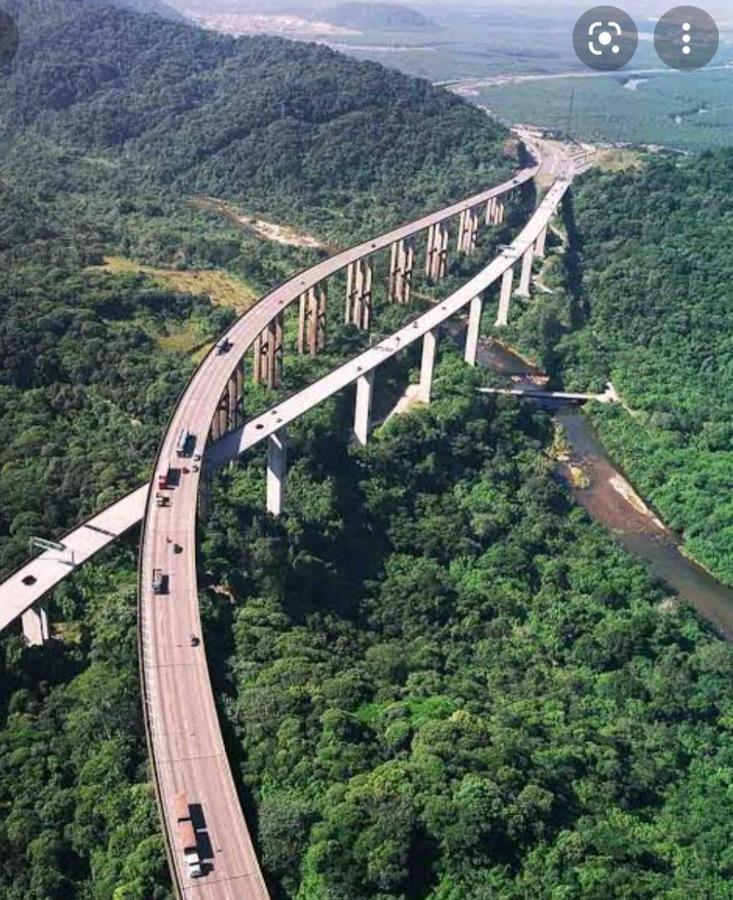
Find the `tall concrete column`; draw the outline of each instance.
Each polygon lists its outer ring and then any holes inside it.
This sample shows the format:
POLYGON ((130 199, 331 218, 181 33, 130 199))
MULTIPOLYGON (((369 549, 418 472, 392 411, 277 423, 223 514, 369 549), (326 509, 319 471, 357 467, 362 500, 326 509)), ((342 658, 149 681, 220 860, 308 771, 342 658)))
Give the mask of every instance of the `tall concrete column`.
POLYGON ((545 254, 547 233, 547 225, 540 233, 536 241, 535 246, 535 252, 536 256, 540 258, 544 258, 545 254))
POLYGON ((478 345, 480 334, 480 328, 483 309, 483 300, 482 296, 477 296, 472 300, 470 305, 464 357, 465 361, 471 366, 476 366, 478 345))
POLYGON ((491 197, 487 202, 485 218, 485 223, 488 225, 493 225, 495 221, 496 198, 491 197))
POLYGON ((227 424, 228 430, 234 430, 237 426, 237 379, 235 370, 229 380, 227 388, 227 424))
POLYGON ((495 215, 495 224, 503 224, 505 217, 505 203, 503 198, 496 198, 495 215))
POLYGON ((312 288, 310 290, 301 294, 299 298, 299 317, 298 340, 298 351, 300 355, 304 355, 308 346, 308 321, 311 309, 311 294, 312 288))
POLYGON ((259 384, 262 380, 262 365, 263 343, 263 334, 261 333, 256 337, 252 346, 253 364, 252 376, 254 383, 259 384))
POLYGON ((242 424, 244 417, 244 359, 242 359, 238 365, 235 373, 236 385, 237 407, 236 421, 237 427, 242 424))
POLYGON ((419 387, 418 398, 423 403, 429 404, 431 400, 433 379, 438 337, 438 328, 426 333, 423 339, 423 344, 420 381, 419 387))
POLYGON ((415 256, 415 247, 414 242, 410 237, 396 242, 392 245, 391 252, 389 283, 389 299, 395 302, 405 304, 410 302, 415 256))
POLYGON ((409 304, 411 300, 416 251, 415 248, 415 237, 404 240, 404 249, 402 279, 401 287, 398 298, 399 302, 405 304, 409 304))
POLYGON ((322 282, 300 295, 300 306, 298 340, 298 349, 300 354, 308 353, 313 356, 325 348, 326 340, 327 298, 326 284, 322 282))
POLYGON ((368 330, 371 319, 373 275, 373 266, 371 256, 357 261, 349 265, 347 272, 347 288, 345 318, 346 324, 352 324, 362 330, 368 330))
POLYGON ((525 251, 523 256, 519 287, 517 293, 523 297, 529 297, 530 293, 532 270, 534 255, 534 243, 525 251))
POLYGON ((457 247, 457 252, 462 253, 467 252, 470 227, 468 222, 469 216, 468 210, 465 210, 460 213, 459 221, 457 247))
POLYGON ((287 472, 287 436, 285 427, 268 438, 267 477, 266 489, 268 494, 266 504, 267 512, 276 517, 281 516, 284 510, 285 495, 287 472))
POLYGON ((426 275, 434 281, 442 279, 447 274, 447 256, 449 237, 449 230, 446 222, 440 222, 430 227, 428 233, 428 242, 426 260, 426 275))
POLYGON ((281 381, 283 358, 283 314, 279 313, 267 326, 255 340, 253 347, 253 379, 255 383, 266 383, 270 389, 277 387, 281 381))
POLYGON ((501 284, 500 297, 498 313, 495 325, 498 327, 507 327, 508 321, 512 291, 513 279, 513 265, 504 272, 501 284))
POLYGON ((474 207, 470 211, 470 228, 469 241, 470 245, 469 252, 473 252, 477 247, 480 224, 480 220, 479 209, 474 207))
POLYGON ((435 231, 437 226, 431 225, 428 229, 428 238, 427 247, 425 251, 425 274, 431 279, 435 270, 435 231))
POLYGON ((374 370, 358 378, 356 385, 356 391, 354 433, 357 442, 363 446, 367 446, 371 420, 371 414, 374 378, 374 370))
POLYGON ((45 601, 39 600, 30 608, 23 613, 21 618, 23 634, 26 641, 29 646, 41 646, 50 639, 47 605, 45 601))
POLYGON ((217 441, 221 436, 218 407, 214 414, 211 424, 209 435, 212 442, 217 441))
POLYGON ((316 289, 316 319, 315 323, 317 352, 321 352, 326 348, 327 333, 327 317, 328 297, 326 281, 319 283, 316 289))
POLYGON ((228 390, 225 390, 220 399, 218 407, 217 414, 219 421, 219 432, 221 436, 225 435, 228 430, 228 409, 229 405, 228 398, 228 390))

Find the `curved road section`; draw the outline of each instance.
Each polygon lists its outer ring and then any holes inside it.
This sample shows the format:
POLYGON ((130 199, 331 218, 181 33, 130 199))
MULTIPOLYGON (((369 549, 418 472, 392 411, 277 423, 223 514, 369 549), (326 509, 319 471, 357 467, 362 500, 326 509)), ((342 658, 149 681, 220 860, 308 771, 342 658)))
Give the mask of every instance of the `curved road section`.
POLYGON ((159 507, 154 502, 155 489, 148 490, 140 556, 139 621, 141 676, 149 748, 174 883, 180 896, 224 900, 247 900, 268 896, 231 773, 219 725, 201 633, 197 585, 196 544, 197 503, 200 473, 197 466, 181 461, 175 449, 183 429, 192 434, 190 454, 203 456, 216 407, 236 366, 268 323, 305 291, 354 262, 502 194, 534 178, 537 166, 523 170, 513 180, 330 258, 280 285, 237 321, 225 335, 232 349, 225 355, 209 354, 195 373, 173 413, 157 458, 156 473, 172 469, 174 486, 170 507, 159 507), (205 877, 191 879, 178 838, 174 798, 185 790, 196 820, 200 856, 204 860, 205 877))

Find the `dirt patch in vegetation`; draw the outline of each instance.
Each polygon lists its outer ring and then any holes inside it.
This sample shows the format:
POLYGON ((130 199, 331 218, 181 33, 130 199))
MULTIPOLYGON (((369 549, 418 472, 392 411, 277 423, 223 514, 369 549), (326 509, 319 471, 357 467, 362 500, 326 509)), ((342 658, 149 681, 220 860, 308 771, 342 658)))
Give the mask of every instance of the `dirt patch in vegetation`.
POLYGON ((179 270, 146 266, 123 257, 111 256, 106 258, 101 266, 90 267, 90 271, 103 272, 114 275, 143 274, 178 292, 208 296, 213 304, 233 309, 240 314, 246 311, 254 302, 258 296, 254 289, 244 281, 222 270, 179 270))

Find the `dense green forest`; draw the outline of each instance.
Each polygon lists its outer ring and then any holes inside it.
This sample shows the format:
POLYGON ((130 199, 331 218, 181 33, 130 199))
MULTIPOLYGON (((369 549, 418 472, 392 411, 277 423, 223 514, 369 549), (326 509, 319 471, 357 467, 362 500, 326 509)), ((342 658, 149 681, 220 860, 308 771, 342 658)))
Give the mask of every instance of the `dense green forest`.
POLYGON ((606 447, 667 523, 682 536, 689 551, 727 583, 733 583, 733 268, 730 251, 733 236, 733 151, 720 151, 689 160, 649 157, 643 171, 614 174, 589 174, 577 182, 564 212, 571 239, 571 251, 563 268, 555 272, 557 294, 525 308, 516 325, 516 332, 570 388, 600 387, 611 378, 628 408, 600 408, 594 415, 606 447))
MULTIPOLYGON (((573 507, 542 452, 553 438, 549 419, 509 401, 488 401, 474 391, 485 375, 467 369, 445 340, 432 407, 392 420, 366 449, 348 445, 353 398, 347 392, 292 427, 288 514, 279 522, 264 517, 262 452, 218 478, 213 516, 202 536, 201 594, 209 654, 228 742, 273 897, 282 900, 484 900, 726 897, 732 876, 731 650, 573 507)), ((243 208, 343 243, 498 180, 509 170, 504 131, 455 97, 377 66, 349 61, 324 48, 264 38, 236 40, 159 19, 67 0, 15 2, 24 41, 10 72, 0 75, 0 329, 0 423, 7 438, 0 476, 0 569, 25 555, 29 534, 53 535, 145 478, 168 411, 195 363, 195 353, 174 352, 171 341, 185 331, 205 346, 235 315, 206 297, 178 292, 145 273, 110 274, 98 268, 108 254, 173 270, 222 270, 261 292, 318 254, 265 243, 189 205, 196 192, 225 197, 243 208)), ((577 384, 610 372, 639 415, 600 422, 609 444, 639 429, 666 471, 690 454, 682 514, 722 553, 711 517, 691 515, 712 492, 708 460, 718 459, 725 479, 726 396, 707 394, 709 381, 729 376, 723 257, 730 160, 711 156, 699 164, 658 162, 642 175, 589 177, 565 211, 572 247, 548 302, 526 306, 516 328, 549 362, 556 377, 577 384), (698 196, 718 228, 719 246, 701 248, 703 218, 682 237, 698 196), (645 255, 668 266, 654 306, 642 291, 645 255), (666 352, 678 358, 678 382, 655 382, 666 352), (609 252, 615 241, 636 271, 625 282, 609 252), (685 404, 660 406, 672 383, 685 391, 685 404), (715 256, 719 268, 696 269, 692 249, 715 256), (669 229, 669 257, 653 244, 658 227, 669 229), (699 309, 682 305, 691 284, 700 284, 699 309), (621 280, 629 322, 615 322, 621 280), (599 202, 618 215, 597 218, 599 202)), ((136 669, 135 534, 55 592, 51 611, 58 638, 42 649, 25 648, 17 632, 0 637, 0 896, 4 900, 168 900, 170 890, 146 764, 136 669)), ((322 358, 289 360, 285 391, 305 382, 369 338, 338 325, 322 358)), ((418 361, 416 352, 380 368, 376 412, 381 417, 418 361)), ((517 207, 503 230, 484 235, 475 266, 509 236, 523 212, 517 207)), ((380 305, 376 332, 398 327, 411 310, 380 305)), ((440 289, 446 292, 471 270, 460 260, 440 289)), ((249 411, 273 399, 251 388, 249 411)))
POLYGON ((385 425, 365 450, 347 446, 350 397, 328 404, 292 427, 288 514, 280 523, 263 517, 263 458, 222 476, 203 544, 209 588, 204 598, 210 655, 219 662, 216 674, 241 776, 257 800, 260 852, 276 897, 302 900, 548 898, 727 897, 731 876, 733 758, 730 737, 733 651, 704 627, 689 609, 667 595, 570 502, 540 451, 551 439, 550 420, 510 401, 488 402, 474 393, 480 377, 443 347, 434 405, 385 425))
POLYGON ((10 900, 67 900, 71 898, 113 898, 117 900, 172 900, 152 788, 148 781, 137 671, 136 620, 137 586, 133 551, 117 550, 108 562, 92 565, 56 592, 54 611, 69 623, 63 640, 32 650, 23 647, 19 637, 4 637, 0 648, 0 855, 0 899, 10 900))
MULTIPOLYGON (((10 69, 0 73, 0 246, 0 425, 6 438, 0 477, 0 570, 6 571, 27 555, 29 535, 54 536, 146 478, 167 415, 195 362, 195 354, 175 349, 182 334, 196 346, 206 346, 231 320, 234 312, 142 272, 111 274, 98 268, 109 255, 178 272, 209 270, 235 275, 257 294, 318 257, 318 253, 268 243, 190 205, 194 192, 214 193, 283 223, 303 223, 318 235, 343 243, 497 181, 516 163, 502 155, 505 132, 470 107, 428 86, 371 65, 359 65, 322 48, 266 39, 235 41, 151 17, 64 0, 10 3, 21 24, 21 48, 10 69)), ((0 898, 152 900, 168 898, 169 886, 145 762, 135 661, 135 541, 130 541, 57 591, 51 606, 56 640, 42 650, 25 649, 17 631, 0 640, 0 898)), ((333 330, 334 359, 361 340, 356 334, 333 330)), ((308 377, 305 362, 290 373, 293 379, 308 377)))

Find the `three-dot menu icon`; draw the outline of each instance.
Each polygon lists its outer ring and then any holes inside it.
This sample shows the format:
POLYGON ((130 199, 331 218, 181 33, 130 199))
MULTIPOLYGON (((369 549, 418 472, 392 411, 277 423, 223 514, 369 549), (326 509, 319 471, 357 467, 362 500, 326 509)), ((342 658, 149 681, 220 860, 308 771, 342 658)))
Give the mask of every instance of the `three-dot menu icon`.
POLYGON ((692 6, 679 6, 665 13, 659 20, 655 29, 654 38, 655 48, 662 61, 671 67, 681 70, 693 70, 706 66, 714 57, 719 47, 719 31, 713 18, 702 9, 692 6))

